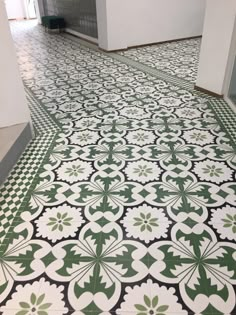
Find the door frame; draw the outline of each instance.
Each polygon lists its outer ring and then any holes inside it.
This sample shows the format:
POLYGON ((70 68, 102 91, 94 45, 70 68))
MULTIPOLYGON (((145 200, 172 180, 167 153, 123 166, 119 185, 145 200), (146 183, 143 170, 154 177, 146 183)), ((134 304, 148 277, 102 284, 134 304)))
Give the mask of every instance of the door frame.
MULTIPOLYGON (((24 0, 24 6, 26 17, 26 19, 31 19, 29 15, 28 2, 27 4, 28 0, 24 0)), ((37 18, 36 11, 36 4, 35 7, 35 18, 37 18)), ((34 4, 35 4, 35 0, 34 0, 34 4)))
POLYGON ((36 17, 38 21, 39 24, 42 24, 41 17, 42 16, 46 15, 45 14, 44 11, 43 0, 33 0, 35 1, 36 17))
POLYGON ((229 96, 229 92, 232 74, 233 74, 234 63, 236 59, 236 16, 235 14, 235 18, 233 31, 231 41, 230 51, 228 57, 228 61, 226 71, 224 86, 224 98, 225 100, 233 110, 234 111, 236 112, 236 107, 234 103, 230 100, 229 96))

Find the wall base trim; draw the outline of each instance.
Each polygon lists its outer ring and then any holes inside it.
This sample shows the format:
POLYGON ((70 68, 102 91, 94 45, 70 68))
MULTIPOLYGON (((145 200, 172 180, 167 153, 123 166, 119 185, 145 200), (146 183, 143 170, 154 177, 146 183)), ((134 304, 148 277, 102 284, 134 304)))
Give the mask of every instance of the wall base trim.
POLYGON ((144 44, 132 46, 128 46, 127 50, 128 49, 131 48, 140 48, 148 45, 149 46, 159 44, 164 44, 181 41, 195 39, 200 38, 198 39, 202 38, 202 35, 197 35, 199 36, 194 36, 190 37, 182 38, 175 39, 163 41, 150 43, 148 44, 144 44))
POLYGON ((127 51, 128 49, 137 48, 141 48, 147 46, 151 46, 159 44, 167 44, 169 43, 181 41, 195 39, 200 38, 198 39, 202 38, 202 35, 199 35, 195 36, 183 38, 181 38, 170 40, 162 41, 158 42, 154 42, 138 45, 129 46, 126 48, 117 49, 109 50, 99 47, 100 50, 106 52, 118 52, 127 51))
POLYGON ((196 85, 194 87, 195 91, 196 90, 210 95, 211 96, 223 99, 224 95, 222 94, 218 94, 209 90, 203 88, 196 85))

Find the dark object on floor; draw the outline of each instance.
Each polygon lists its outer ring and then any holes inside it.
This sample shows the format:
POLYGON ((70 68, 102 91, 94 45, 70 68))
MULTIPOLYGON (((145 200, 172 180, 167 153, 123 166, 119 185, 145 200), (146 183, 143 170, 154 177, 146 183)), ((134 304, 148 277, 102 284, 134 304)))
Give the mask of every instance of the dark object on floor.
POLYGON ((45 29, 49 30, 53 30, 57 29, 60 30, 64 29, 66 25, 65 22, 64 18, 59 16, 43 16, 42 19, 42 24, 45 28, 45 29))

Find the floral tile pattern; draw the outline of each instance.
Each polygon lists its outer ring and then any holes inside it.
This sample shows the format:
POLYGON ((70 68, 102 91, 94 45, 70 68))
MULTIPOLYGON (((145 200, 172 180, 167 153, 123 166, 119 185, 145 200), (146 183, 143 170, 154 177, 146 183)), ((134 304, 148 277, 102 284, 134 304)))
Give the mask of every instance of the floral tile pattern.
POLYGON ((10 229, 0 247, 0 313, 4 315, 58 315, 65 314, 82 315, 113 314, 126 315, 201 314, 205 315, 236 314, 235 301, 236 267, 236 153, 234 128, 235 116, 224 102, 220 102, 221 114, 229 117, 226 124, 216 110, 219 101, 158 78, 82 44, 78 40, 62 35, 51 35, 31 22, 19 22, 11 24, 17 50, 21 72, 31 103, 33 120, 38 137, 46 143, 44 157, 39 168, 34 170, 34 179, 26 190, 20 204, 15 205, 10 229), (54 135, 50 141, 45 138, 49 131, 54 135))
POLYGON ((125 51, 119 52, 120 55, 133 60, 162 72, 165 72, 169 74, 188 81, 195 83, 197 74, 199 55, 200 51, 201 39, 199 38, 193 38, 195 39, 190 39, 166 43, 147 46, 136 48, 132 48, 125 51))

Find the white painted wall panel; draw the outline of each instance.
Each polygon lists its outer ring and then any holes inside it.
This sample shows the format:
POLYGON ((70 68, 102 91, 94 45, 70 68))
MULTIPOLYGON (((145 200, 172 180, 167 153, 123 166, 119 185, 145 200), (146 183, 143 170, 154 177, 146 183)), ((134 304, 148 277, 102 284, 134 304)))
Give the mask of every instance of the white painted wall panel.
POLYGON ((221 95, 225 93, 225 83, 230 55, 233 53, 232 41, 235 24, 236 10, 236 0, 207 0, 206 15, 204 25, 203 37, 200 56, 199 71, 198 70, 197 86, 221 95))
POLYGON ((24 5, 24 1, 22 0, 5 0, 6 8, 8 19, 22 19, 26 17, 26 14, 24 5))
POLYGON ((2 44, 0 51, 0 128, 12 125, 28 122, 30 121, 30 116, 25 95, 22 81, 20 75, 16 57, 16 54, 12 38, 11 36, 4 2, 0 0, 0 39, 2 44))
POLYGON ((140 45, 171 40, 202 35, 206 0, 97 0, 98 29, 99 37, 99 46, 104 49, 109 50, 123 49, 132 46, 140 45))

